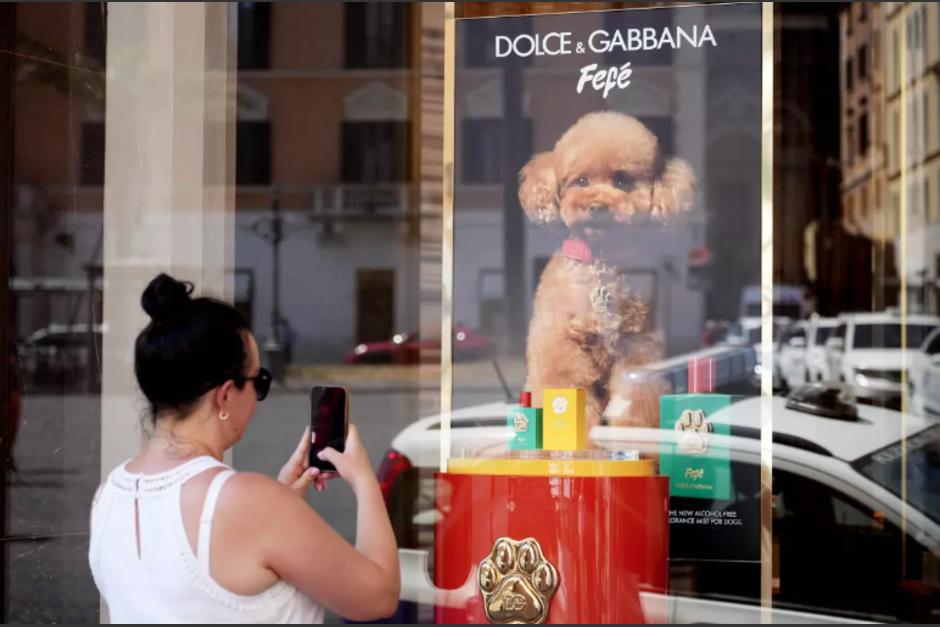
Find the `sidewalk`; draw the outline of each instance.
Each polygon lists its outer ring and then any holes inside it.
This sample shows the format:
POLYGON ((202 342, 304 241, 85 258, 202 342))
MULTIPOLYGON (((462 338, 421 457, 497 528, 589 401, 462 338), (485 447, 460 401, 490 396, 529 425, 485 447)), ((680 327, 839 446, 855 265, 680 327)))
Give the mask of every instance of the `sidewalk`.
MULTIPOLYGON (((402 389, 440 391, 441 370, 438 364, 389 365, 307 364, 291 364, 288 368, 284 389, 291 391, 303 391, 316 384, 342 385, 353 388, 371 390, 402 389)), ((493 361, 458 362, 453 368, 453 384, 455 389, 470 390, 503 390, 493 361)), ((525 379, 525 364, 522 358, 501 358, 497 363, 511 391, 519 391, 525 379)))

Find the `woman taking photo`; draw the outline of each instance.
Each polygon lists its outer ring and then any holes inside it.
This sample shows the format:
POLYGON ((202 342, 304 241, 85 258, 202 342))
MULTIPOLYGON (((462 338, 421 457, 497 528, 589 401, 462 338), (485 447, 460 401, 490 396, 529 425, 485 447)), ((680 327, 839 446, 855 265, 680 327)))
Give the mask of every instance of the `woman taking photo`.
POLYGON ((352 488, 357 501, 357 531, 355 548, 335 531, 303 500, 310 484, 322 491, 328 477, 308 465, 309 436, 307 432, 276 480, 254 473, 236 473, 222 462, 224 453, 242 438, 258 402, 266 398, 271 382, 271 374, 260 367, 258 346, 240 314, 227 304, 210 298, 191 298, 192 285, 161 274, 143 291, 142 306, 152 320, 135 341, 135 369, 138 383, 150 406, 154 433, 135 457, 114 470, 100 486, 92 508, 89 559, 96 584, 109 607, 111 622, 268 623, 322 623, 325 607, 348 619, 365 621, 388 617, 396 607, 400 588, 397 546, 375 475, 354 426, 350 427, 344 453, 327 448, 320 454, 352 488))

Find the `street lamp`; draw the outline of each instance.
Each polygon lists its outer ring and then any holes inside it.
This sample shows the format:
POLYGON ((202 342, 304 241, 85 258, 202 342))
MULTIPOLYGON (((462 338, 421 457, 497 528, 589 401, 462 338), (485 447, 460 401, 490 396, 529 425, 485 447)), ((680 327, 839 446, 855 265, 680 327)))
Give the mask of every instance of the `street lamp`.
POLYGON ((281 332, 284 321, 280 312, 280 246, 283 239, 283 219, 280 209, 280 189, 276 186, 272 189, 271 200, 271 218, 259 220, 251 225, 251 230, 257 235, 271 244, 272 248, 272 274, 271 278, 272 294, 272 302, 270 316, 270 326, 268 334, 262 345, 262 352, 268 367, 276 381, 283 382, 286 366, 287 346, 281 332))

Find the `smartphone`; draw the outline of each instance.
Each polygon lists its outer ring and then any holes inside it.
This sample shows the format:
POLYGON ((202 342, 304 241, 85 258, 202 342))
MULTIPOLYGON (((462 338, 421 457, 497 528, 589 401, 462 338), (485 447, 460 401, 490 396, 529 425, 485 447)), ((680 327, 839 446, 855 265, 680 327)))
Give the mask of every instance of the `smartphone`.
POLYGON ((336 471, 333 464, 318 458, 317 454, 325 448, 330 447, 340 452, 344 451, 348 427, 348 393, 345 388, 337 386, 313 386, 311 393, 311 405, 309 463, 311 467, 316 467, 323 471, 336 471))

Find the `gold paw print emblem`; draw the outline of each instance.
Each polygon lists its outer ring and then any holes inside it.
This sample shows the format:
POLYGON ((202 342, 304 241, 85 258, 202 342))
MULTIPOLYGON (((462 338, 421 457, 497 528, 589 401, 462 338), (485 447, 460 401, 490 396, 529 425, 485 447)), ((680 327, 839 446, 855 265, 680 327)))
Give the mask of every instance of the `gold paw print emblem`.
POLYGON ((708 450, 713 427, 702 410, 684 410, 675 424, 675 430, 678 436, 678 447, 681 452, 693 454, 705 454, 708 450))
POLYGON ((499 538, 495 543, 488 557, 479 564, 478 583, 483 599, 485 615, 491 624, 535 624, 544 623, 548 616, 550 601, 558 586, 558 575, 556 569, 544 556, 538 542, 533 537, 518 541, 508 538, 499 538))

